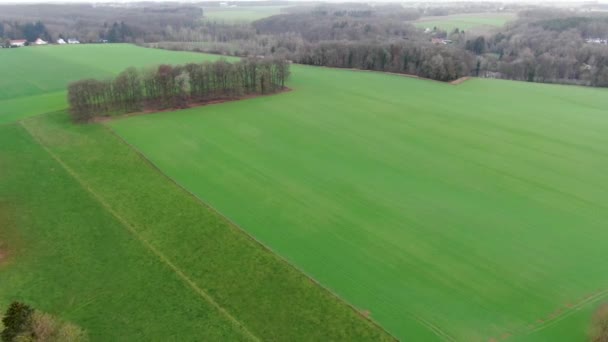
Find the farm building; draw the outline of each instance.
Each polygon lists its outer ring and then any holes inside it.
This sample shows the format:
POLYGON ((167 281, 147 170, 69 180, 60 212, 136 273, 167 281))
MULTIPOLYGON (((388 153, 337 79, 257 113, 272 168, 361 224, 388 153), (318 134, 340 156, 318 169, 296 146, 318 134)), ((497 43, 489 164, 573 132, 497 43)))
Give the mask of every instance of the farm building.
POLYGON ((56 41, 58 45, 59 44, 62 45, 66 44, 66 41, 64 39, 60 38, 56 41))
POLYGON ((431 41, 433 44, 438 45, 445 45, 452 44, 452 40, 445 39, 439 38, 432 38, 431 41))
POLYGON ((71 38, 67 40, 67 43, 70 44, 80 44, 80 42, 76 39, 71 38))
POLYGON ((10 40, 10 47, 22 47, 26 45, 27 41, 25 40, 10 40))
POLYGON ((39 38, 32 44, 37 45, 46 45, 49 43, 45 41, 40 38, 39 38))

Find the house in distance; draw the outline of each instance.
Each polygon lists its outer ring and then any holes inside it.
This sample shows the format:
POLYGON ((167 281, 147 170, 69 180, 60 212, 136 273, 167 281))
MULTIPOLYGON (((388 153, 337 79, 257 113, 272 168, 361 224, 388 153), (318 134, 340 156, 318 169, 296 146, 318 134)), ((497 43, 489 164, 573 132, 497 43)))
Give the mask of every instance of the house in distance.
POLYGON ((10 47, 22 47, 26 45, 27 41, 27 40, 22 39, 20 40, 10 40, 10 47))

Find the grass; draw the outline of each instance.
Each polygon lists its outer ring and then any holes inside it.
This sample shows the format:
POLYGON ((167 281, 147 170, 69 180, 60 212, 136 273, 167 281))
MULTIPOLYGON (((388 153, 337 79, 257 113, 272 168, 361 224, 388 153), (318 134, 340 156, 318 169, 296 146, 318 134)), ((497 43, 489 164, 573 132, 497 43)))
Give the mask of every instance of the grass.
POLYGON ((214 56, 194 53, 174 53, 162 50, 144 49, 124 44, 98 44, 100 45, 74 46, 52 46, 5 49, 0 49, 0 76, 0 124, 10 122, 33 115, 54 111, 67 107, 65 89, 70 82, 86 78, 103 78, 112 76, 131 66, 144 67, 162 64, 181 64, 218 59, 214 56))
MULTIPOLYGON (((591 312, 599 302, 608 300, 606 209, 608 185, 602 171, 608 166, 606 90, 476 79, 457 86, 376 73, 294 66, 290 93, 167 113, 128 118, 108 123, 109 127, 145 154, 162 171, 235 222, 274 251, 373 318, 402 340, 445 340, 584 341, 591 312)), ((239 229, 177 187, 102 125, 72 126, 63 112, 13 122, 62 107, 69 77, 50 68, 0 84, 0 111, 0 220, 0 248, 8 249, 8 259, 0 265, 0 308, 17 298, 85 327, 95 340, 199 339, 203 330, 210 340, 251 339, 376 340, 389 337, 241 233, 239 229), (248 335, 230 316, 243 323, 248 335)), ((22 61, 63 59, 84 77, 100 77, 118 72, 130 64, 182 63, 212 56, 136 48, 125 45, 32 48, 0 51, 23 54, 0 66, 1 71, 19 69, 22 61)))
POLYGON ((603 172, 608 166, 608 100, 606 90, 492 80, 475 79, 458 86, 376 73, 294 66, 291 93, 168 113, 128 118, 110 123, 111 128, 140 150, 166 174, 235 221, 254 236, 357 307, 368 310, 371 316, 400 339, 478 341, 499 340, 508 336, 516 340, 584 340, 590 311, 599 301, 608 300, 607 244, 608 182, 603 172))
POLYGON ((412 23, 417 27, 422 28, 429 28, 433 29, 435 27, 451 32, 456 29, 468 31, 471 30, 478 30, 501 27, 511 20, 515 19, 516 15, 512 13, 476 13, 472 14, 462 14, 442 16, 438 16, 424 17, 412 23))
POLYGON ((211 339, 242 339, 242 334, 228 322, 209 304, 201 300, 169 269, 160 264, 155 256, 150 253, 107 211, 34 140, 22 126, 14 124, 0 127, 0 164, 11 165, 0 176, 0 204, 12 219, 0 229, 9 251, 9 262, 1 265, 0 308, 6 308, 10 300, 23 300, 37 308, 59 314, 65 318, 74 320, 86 327, 93 340, 169 340, 178 332, 187 340, 191 340, 204 330, 211 339))
MULTIPOLYGON (((0 248, 7 256, 0 263, 0 308, 6 307, 11 300, 22 300, 38 308, 74 322, 87 330, 93 340, 226 340, 392 340, 391 336, 279 257, 264 248, 219 214, 173 183, 103 125, 73 125, 64 111, 24 119, 17 114, 0 126, 0 248)), ((118 64, 137 60, 140 53, 142 63, 167 62, 181 63, 214 56, 176 53, 125 46, 100 45, 69 48, 54 47, 46 51, 24 48, 22 54, 65 55, 66 63, 95 63, 87 60, 95 55, 99 69, 88 70, 81 77, 116 73, 110 61, 114 57, 118 64)), ((20 105, 32 115, 60 106, 65 93, 57 90, 62 83, 52 77, 42 77, 37 82, 32 75, 27 79, 20 79, 14 84, 36 84, 14 100, 24 99, 20 105)), ((8 82, 0 86, 0 94, 11 87, 8 82)), ((12 59, 13 69, 20 66, 18 59, 12 59)))
POLYGON ((203 8, 204 13, 203 14, 205 20, 231 22, 244 22, 242 23, 250 22, 271 16, 281 14, 282 9, 289 7, 287 6, 239 6, 237 7, 209 7, 203 8))

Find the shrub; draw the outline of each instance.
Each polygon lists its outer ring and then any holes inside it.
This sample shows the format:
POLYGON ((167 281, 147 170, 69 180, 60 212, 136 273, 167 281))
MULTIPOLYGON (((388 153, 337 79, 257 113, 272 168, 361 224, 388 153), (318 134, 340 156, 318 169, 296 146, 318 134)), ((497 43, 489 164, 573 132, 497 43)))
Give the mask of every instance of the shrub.
POLYGON ((605 303, 598 308, 595 313, 592 320, 590 342, 608 342, 608 303, 605 303))

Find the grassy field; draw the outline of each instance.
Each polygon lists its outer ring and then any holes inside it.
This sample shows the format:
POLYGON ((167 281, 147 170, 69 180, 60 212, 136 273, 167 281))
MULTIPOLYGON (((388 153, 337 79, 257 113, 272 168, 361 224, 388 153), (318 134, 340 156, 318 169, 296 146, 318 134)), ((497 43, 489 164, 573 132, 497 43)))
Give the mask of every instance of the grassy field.
POLYGON ((472 30, 481 30, 485 28, 492 28, 501 27, 507 23, 507 22, 515 19, 516 15, 512 13, 476 13, 472 14, 464 14, 441 16, 424 17, 412 23, 417 27, 422 28, 429 28, 433 29, 435 27, 451 32, 456 28, 467 31, 472 30))
POLYGON ((456 340, 460 341, 517 340, 584 340, 591 310, 600 302, 608 299, 608 231, 604 228, 608 218, 608 180, 603 171, 608 165, 608 97, 607 90, 475 79, 458 86, 375 73, 295 66, 291 93, 175 112, 127 118, 109 125, 148 157, 161 170, 309 274, 370 315, 399 338, 406 340, 456 340))
POLYGON ((289 6, 240 6, 236 7, 203 7, 203 15, 205 20, 209 20, 229 22, 250 22, 271 16, 281 14, 281 10, 289 6))
POLYGON ((0 84, 0 208, 0 308, 16 298, 84 326, 95 340, 167 340, 179 335, 181 340, 197 340, 203 330, 210 340, 378 340, 391 338, 243 234, 239 229, 168 180, 111 131, 120 135, 175 181, 218 210, 264 244, 404 340, 494 341, 584 341, 591 311, 608 297, 607 179, 602 172, 608 165, 608 103, 607 90, 475 79, 458 86, 377 73, 294 66, 289 93, 174 112, 127 118, 102 125, 73 126, 62 112, 14 121, 65 107, 65 85, 74 78, 108 76, 126 67, 202 60, 213 56, 145 49, 124 45, 32 48, 0 51, 2 72, 23 72, 11 82, 0 79, 0 84), (37 64, 54 60, 58 68, 23 69, 20 61, 37 64), (79 74, 65 74, 71 64, 79 74))
MULTIPOLYGON (((13 300, 22 300, 39 309, 58 315, 84 327, 95 341, 120 340, 211 340, 392 340, 390 336, 352 308, 256 242, 222 216, 173 183, 103 125, 73 125, 65 112, 60 111, 20 120, 16 114, 0 125, 0 293, 0 309, 13 300)), ((139 53, 146 64, 189 61, 215 57, 195 54, 171 53, 132 47, 107 45, 108 51, 95 46, 52 47, 43 53, 42 49, 19 49, 24 59, 36 61, 27 53, 58 56, 65 52, 66 63, 98 65, 80 76, 108 75, 121 69, 110 64, 109 59, 115 58, 124 64, 137 61, 139 53), (88 58, 95 55, 99 63, 88 58), (116 56, 127 55, 123 60, 116 56)), ((26 103, 31 116, 56 109, 64 97, 60 82, 49 73, 37 82, 32 75, 14 82, 16 87, 22 87, 22 98, 35 99, 36 104, 26 103)), ((13 90, 7 82, 0 87, 0 94, 13 90)), ((13 69, 20 67, 18 59, 12 59, 13 69)))
POLYGON ((166 63, 173 64, 182 64, 190 62, 199 62, 203 60, 218 59, 214 56, 192 53, 174 53, 162 50, 144 49, 129 45, 117 44, 102 44, 98 45, 88 45, 83 48, 79 46, 56 46, 34 47, 23 49, 0 49, 0 119, 0 124, 37 114, 61 109, 66 107, 66 87, 69 82, 85 78, 102 78, 111 76, 131 66, 144 67, 166 63))

